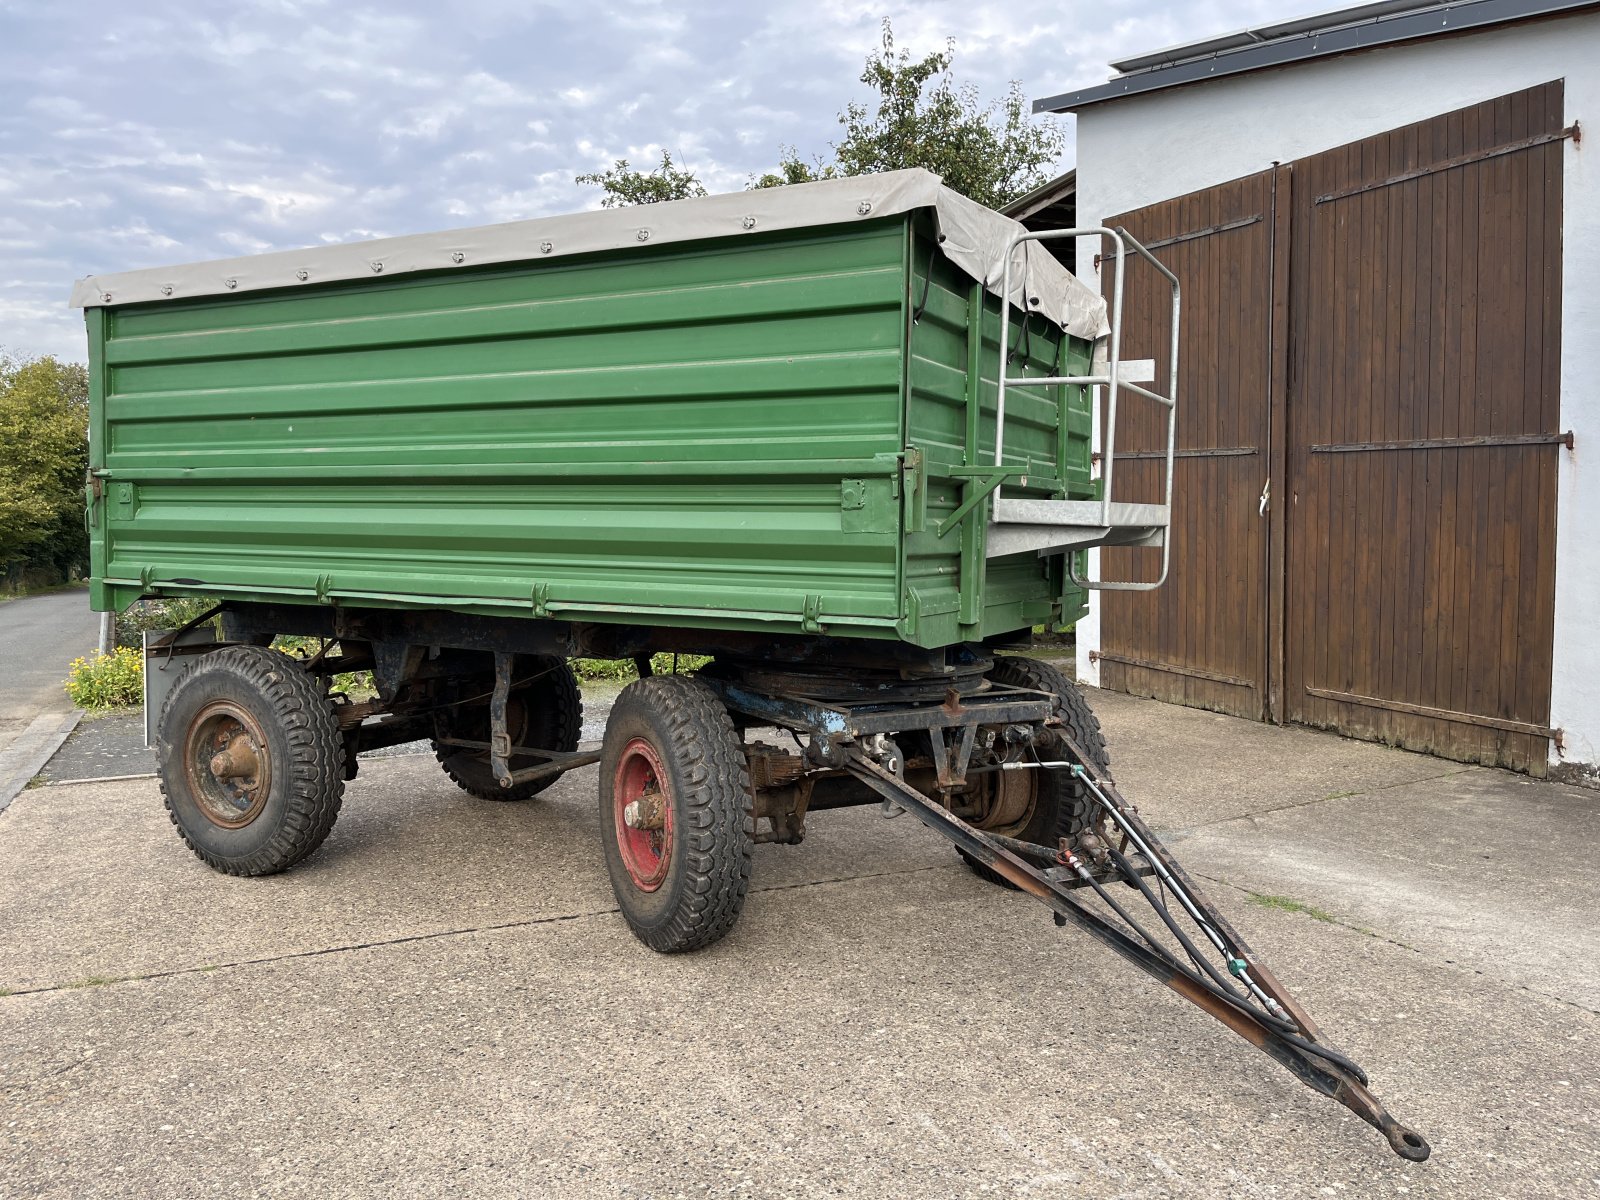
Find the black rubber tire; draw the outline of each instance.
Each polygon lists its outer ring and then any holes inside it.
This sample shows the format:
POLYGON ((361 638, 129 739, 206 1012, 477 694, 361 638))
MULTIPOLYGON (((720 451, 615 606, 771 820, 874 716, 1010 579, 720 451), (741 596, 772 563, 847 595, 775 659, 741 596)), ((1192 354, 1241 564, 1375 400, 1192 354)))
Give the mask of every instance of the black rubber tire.
POLYGON ((232 646, 197 657, 176 681, 160 713, 156 750, 159 780, 165 806, 185 843, 200 859, 219 872, 240 876, 259 876, 285 871, 314 852, 332 830, 342 802, 345 751, 332 704, 318 683, 290 656, 264 647, 232 646), (265 738, 270 773, 265 804, 249 823, 235 829, 208 819, 192 788, 185 742, 191 723, 209 705, 218 701, 234 704, 258 721, 265 738))
MULTIPOLYGON (((582 701, 576 677, 565 660, 546 656, 518 661, 517 672, 521 677, 541 672, 524 687, 512 692, 512 704, 521 703, 526 726, 508 719, 512 743, 567 753, 577 750, 582 728, 582 701)), ((502 788, 494 776, 486 753, 441 746, 436 740, 431 744, 436 758, 450 779, 474 797, 494 801, 523 801, 543 792, 560 777, 553 775, 502 788)), ((452 735, 482 741, 489 741, 489 710, 487 704, 475 704, 441 712, 439 728, 450 730, 452 735)), ((476 696, 493 689, 493 678, 474 678, 463 687, 462 695, 476 696)), ((513 756, 510 765, 513 771, 538 762, 533 758, 513 756)))
MULTIPOLYGON (((1039 660, 1017 656, 999 656, 987 678, 997 684, 1050 692, 1057 697, 1056 713, 1062 719, 1072 739, 1081 747, 1096 769, 1110 778, 1109 756, 1099 722, 1076 683, 1056 666, 1039 660)), ((1075 836, 1087 825, 1092 811, 1087 791, 1066 769, 1030 772, 1039 778, 1037 801, 1026 827, 1009 835, 1041 845, 1053 846, 1059 838, 1075 836)), ((974 873, 988 881, 1013 890, 1015 885, 985 865, 959 851, 974 873)), ((1041 758, 1051 759, 1068 757, 1064 743, 1051 739, 1060 749, 1058 753, 1045 743, 1037 748, 1041 758)))
POLYGON ((724 705, 706 685, 686 675, 659 675, 636 681, 623 690, 612 707, 605 734, 599 792, 603 850, 614 894, 632 932, 649 947, 664 954, 703 949, 724 937, 736 924, 748 891, 753 843, 752 794, 742 742, 724 705), (630 875, 618 844, 615 788, 624 750, 637 737, 645 740, 660 760, 668 779, 674 834, 669 844, 665 877, 655 891, 641 889, 630 875))

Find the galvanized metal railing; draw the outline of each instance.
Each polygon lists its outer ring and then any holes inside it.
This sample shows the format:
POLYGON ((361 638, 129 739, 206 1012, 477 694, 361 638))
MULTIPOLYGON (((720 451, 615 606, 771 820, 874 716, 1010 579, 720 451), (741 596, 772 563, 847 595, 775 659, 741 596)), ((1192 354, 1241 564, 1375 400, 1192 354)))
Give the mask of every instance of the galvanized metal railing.
MULTIPOLYGON (((1164 487, 1161 504, 1167 509, 1168 528, 1163 531, 1161 573, 1155 582, 1089 580, 1078 575, 1075 561, 1069 560, 1068 570, 1074 583, 1087 589, 1137 591, 1154 590, 1166 580, 1170 563, 1170 517, 1174 474, 1181 289, 1178 278, 1123 227, 1112 228, 1102 226, 1017 233, 1007 244, 1002 267, 1000 347, 994 464, 998 470, 1003 466, 1005 408, 1007 386, 1072 385, 1106 387, 1100 509, 1100 525, 1108 529, 1114 527, 1112 498, 1119 392, 1124 389, 1163 405, 1168 409, 1164 487), (1111 238, 1115 248, 1115 268, 1109 325, 1107 374, 1010 378, 1007 373, 1013 261, 1017 247, 1026 242, 1085 236, 1111 238), (1163 395, 1121 377, 1121 339, 1127 251, 1129 247, 1167 279, 1171 289, 1171 324, 1169 362, 1169 394, 1163 395)), ((997 512, 1001 497, 998 487, 994 493, 997 512)))

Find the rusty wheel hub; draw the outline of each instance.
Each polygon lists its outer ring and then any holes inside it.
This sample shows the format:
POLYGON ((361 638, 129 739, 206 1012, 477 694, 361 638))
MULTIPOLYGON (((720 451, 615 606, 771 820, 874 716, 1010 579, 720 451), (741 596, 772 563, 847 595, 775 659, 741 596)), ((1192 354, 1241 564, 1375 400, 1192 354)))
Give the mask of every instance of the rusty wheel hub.
POLYGON ((666 772, 654 747, 645 738, 634 738, 623 750, 614 776, 613 795, 616 835, 622 862, 634 885, 641 890, 653 892, 661 886, 670 867, 673 831, 672 810, 666 772))
POLYGON ((240 828, 254 822, 265 806, 271 787, 270 761, 265 733, 251 713, 228 701, 214 701, 200 710, 189 725, 185 740, 186 781, 197 806, 210 822, 225 828, 240 828))
POLYGON ((980 782, 976 790, 970 794, 970 801, 979 812, 968 821, 976 828, 1008 835, 1026 828, 1031 819, 1037 802, 1038 782, 1035 771, 991 771, 979 776, 980 782))

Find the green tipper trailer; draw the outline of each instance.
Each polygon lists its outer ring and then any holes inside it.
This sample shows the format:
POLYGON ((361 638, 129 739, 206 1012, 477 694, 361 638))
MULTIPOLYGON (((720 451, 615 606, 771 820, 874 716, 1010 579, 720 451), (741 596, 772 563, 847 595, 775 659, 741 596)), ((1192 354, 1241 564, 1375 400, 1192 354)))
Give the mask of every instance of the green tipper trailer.
POLYGON ((1016 224, 943 188, 935 175, 908 172, 87 279, 73 295, 87 311, 91 383, 89 520, 94 607, 119 610, 144 596, 216 596, 219 620, 159 636, 146 651, 147 696, 165 802, 184 841, 215 870, 251 876, 287 869, 321 845, 362 752, 426 738, 452 780, 484 800, 530 799, 565 771, 598 762, 604 859, 627 924, 658 951, 694 950, 727 934, 743 908, 754 842, 800 842, 809 812, 882 800, 947 835, 979 874, 1026 889, 1379 1126, 1402 1155, 1426 1156, 1426 1144, 1394 1122, 1114 790, 1097 722, 1073 683, 1050 665, 1017 655, 1038 625, 1074 623, 1090 587, 1151 587, 1085 579, 1084 551, 1110 543, 1166 548, 1176 400, 1125 371, 1115 326, 1131 252, 1171 284, 1173 329, 1164 378, 1176 379, 1178 281, 1123 231, 1098 230, 1114 260, 1112 312, 1016 224), (1166 490, 1154 502, 1112 500, 1118 395, 1167 407, 1166 490), (600 750, 580 749, 581 700, 567 660, 576 655, 634 658, 643 676, 615 701, 600 750), (1110 922, 1089 903, 1115 882, 1137 890, 1175 937, 1183 916, 1197 936, 1177 944, 1110 922), (662 649, 711 657, 695 674, 650 675, 651 654, 662 649), (377 696, 357 702, 331 688, 337 673, 371 669, 377 696), (282 634, 316 639, 298 658, 271 647, 282 634), (1104 472, 1091 469, 1097 393, 1104 472), (765 729, 788 731, 792 749, 761 739, 765 729))
MULTIPOLYGON (((438 241, 432 261, 405 240, 334 250, 357 259, 347 271, 325 249, 236 264, 87 282, 96 490, 90 516, 96 605, 119 609, 141 595, 188 591, 224 597, 886 639, 935 648, 1078 618, 1084 594, 1064 577, 1062 554, 986 554, 986 506, 957 510, 988 483, 994 448, 1000 300, 941 250, 936 206, 960 201, 921 172, 825 188, 786 221, 749 195, 527 223, 438 241)), ((1004 465, 1017 471, 1007 495, 1050 500, 1092 500, 1087 387, 1013 387, 1007 401, 1004 465)), ((1054 312, 1015 321, 1021 375, 1085 375, 1104 306, 1037 250, 1030 282, 1055 289, 1054 312)))

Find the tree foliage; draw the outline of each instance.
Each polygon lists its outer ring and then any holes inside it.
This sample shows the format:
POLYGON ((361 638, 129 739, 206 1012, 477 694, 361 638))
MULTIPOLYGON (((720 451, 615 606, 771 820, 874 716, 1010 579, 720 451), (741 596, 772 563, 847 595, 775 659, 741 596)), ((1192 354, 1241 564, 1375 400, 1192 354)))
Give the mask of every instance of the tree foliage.
POLYGON ((707 195, 706 190, 693 171, 673 164, 670 152, 663 149, 660 164, 652 170, 646 171, 631 168, 628 159, 619 159, 610 170, 577 175, 574 181, 580 185, 599 186, 606 192, 601 201, 604 208, 632 206, 707 195))
POLYGON ((943 50, 915 60, 906 49, 896 49, 890 22, 884 19, 880 49, 869 56, 860 79, 877 93, 875 104, 850 103, 838 119, 846 135, 834 148, 836 173, 846 175, 918 167, 940 174, 946 185, 983 204, 998 208, 1045 182, 1064 149, 1064 134, 1055 124, 1031 121, 1020 83, 1012 80, 1004 98, 985 105, 974 85, 955 83, 950 72, 956 48, 952 39, 943 50))
MULTIPOLYGON (((974 85, 957 83, 951 72, 956 48, 952 39, 944 49, 918 58, 896 45, 890 20, 884 19, 880 47, 869 55, 860 79, 875 96, 866 102, 850 101, 838 117, 844 136, 830 147, 833 156, 802 157, 795 146, 782 146, 776 169, 750 178, 751 189, 916 167, 937 172, 950 187, 990 207, 998 208, 1047 181, 1064 149, 1064 133, 1053 122, 1032 120, 1020 83, 1013 80, 1003 98, 985 104, 974 85)), ((692 171, 675 167, 664 153, 662 167, 652 172, 634 171, 621 159, 612 171, 577 177, 579 182, 603 186, 607 207, 706 194, 692 171)))
POLYGON ((83 486, 87 463, 88 375, 84 365, 60 362, 50 355, 26 361, 0 356, 0 568, 19 563, 63 571, 86 562, 87 550, 84 520, 83 486))

